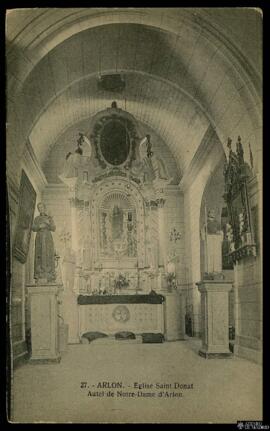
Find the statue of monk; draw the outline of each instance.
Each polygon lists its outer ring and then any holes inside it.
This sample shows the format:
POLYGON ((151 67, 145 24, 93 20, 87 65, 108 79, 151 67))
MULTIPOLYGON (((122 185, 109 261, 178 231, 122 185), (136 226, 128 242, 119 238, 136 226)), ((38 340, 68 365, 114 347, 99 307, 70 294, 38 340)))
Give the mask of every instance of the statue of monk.
POLYGON ((52 217, 46 213, 46 208, 42 202, 37 205, 40 215, 35 218, 33 223, 32 230, 35 232, 37 232, 35 240, 35 249, 34 272, 34 277, 37 283, 40 281, 54 282, 56 278, 55 269, 55 254, 53 238, 51 232, 56 230, 55 224, 52 217))

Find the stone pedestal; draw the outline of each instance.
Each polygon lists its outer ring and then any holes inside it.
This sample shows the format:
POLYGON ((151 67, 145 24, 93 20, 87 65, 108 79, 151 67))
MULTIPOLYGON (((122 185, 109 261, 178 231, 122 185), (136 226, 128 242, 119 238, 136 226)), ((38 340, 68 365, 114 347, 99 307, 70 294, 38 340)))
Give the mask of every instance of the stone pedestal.
POLYGON ((35 363, 39 363, 60 362, 59 343, 59 338, 58 297, 59 293, 62 289, 62 286, 58 284, 45 284, 41 285, 27 285, 30 303, 31 323, 31 355, 30 362, 35 363))
POLYGON ((164 303, 164 311, 165 333, 165 337, 166 341, 185 340, 185 314, 183 306, 183 300, 182 296, 179 292, 167 293, 161 292, 166 299, 164 303))
POLYGON ((201 317, 202 339, 202 346, 198 354, 208 359, 209 358, 223 358, 233 356, 229 349, 229 300, 228 295, 232 287, 231 283, 220 280, 205 280, 197 283, 201 296, 201 317))

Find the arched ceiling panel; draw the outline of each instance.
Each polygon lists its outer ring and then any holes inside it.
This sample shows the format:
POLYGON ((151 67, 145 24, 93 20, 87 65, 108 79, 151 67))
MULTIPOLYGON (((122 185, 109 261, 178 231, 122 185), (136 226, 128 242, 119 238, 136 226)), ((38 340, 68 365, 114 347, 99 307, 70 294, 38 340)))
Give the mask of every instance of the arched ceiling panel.
MULTIPOLYGON (((212 15, 201 9, 184 9, 92 8, 40 9, 21 14, 21 19, 9 18, 7 34, 8 97, 16 106, 11 112, 10 122, 15 128, 21 127, 17 133, 26 139, 31 131, 31 141, 38 158, 42 164, 50 145, 69 125, 106 107, 111 100, 126 98, 129 111, 143 122, 157 129, 170 147, 183 171, 187 168, 210 122, 225 146, 226 137, 232 134, 254 137, 253 149, 261 145, 258 141, 260 125, 260 104, 257 90, 261 85, 250 72, 254 70, 236 47, 237 41, 231 44, 225 36, 229 36, 228 27, 223 29, 219 19, 215 22, 212 15), (95 80, 99 73, 117 72, 124 73, 127 83, 126 91, 118 97, 97 91, 95 80), (46 130, 46 137, 40 137, 40 130, 46 130), (24 118, 16 124, 15 117, 24 118)), ((240 46, 244 47, 242 38, 240 46)), ((227 22, 229 14, 225 14, 227 22)))
POLYGON ((78 27, 83 30, 111 23, 132 23, 143 24, 159 28, 178 34, 188 24, 186 32, 192 27, 199 28, 205 27, 215 35, 219 32, 225 36, 231 36, 234 40, 234 44, 240 48, 249 60, 254 63, 255 69, 259 67, 258 62, 261 62, 261 56, 254 43, 249 42, 256 40, 262 29, 261 25, 262 15, 260 9, 245 8, 245 17, 243 21, 243 8, 237 8, 167 8, 58 8, 39 8, 37 9, 20 9, 8 11, 8 20, 7 37, 10 42, 24 50, 28 50, 32 55, 35 48, 39 47, 42 55, 45 51, 42 46, 47 38, 48 48, 47 52, 67 38, 78 32, 78 27))

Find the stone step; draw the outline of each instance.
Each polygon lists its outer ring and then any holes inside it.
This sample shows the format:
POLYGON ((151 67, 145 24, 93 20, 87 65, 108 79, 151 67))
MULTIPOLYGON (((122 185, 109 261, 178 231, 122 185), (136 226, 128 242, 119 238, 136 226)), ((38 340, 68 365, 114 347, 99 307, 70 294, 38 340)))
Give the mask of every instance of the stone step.
POLYGON ((103 338, 99 338, 92 341, 91 342, 90 344, 95 344, 95 345, 99 344, 103 345, 119 343, 126 344, 137 344, 142 343, 142 336, 138 335, 136 335, 136 339, 116 339, 114 335, 112 336, 105 337, 103 338))

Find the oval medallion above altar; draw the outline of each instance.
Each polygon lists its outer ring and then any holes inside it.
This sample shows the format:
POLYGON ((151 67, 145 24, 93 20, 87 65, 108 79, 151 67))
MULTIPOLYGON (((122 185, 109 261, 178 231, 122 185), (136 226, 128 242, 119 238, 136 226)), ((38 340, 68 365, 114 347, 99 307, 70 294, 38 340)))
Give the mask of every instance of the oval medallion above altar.
POLYGON ((136 159, 136 142, 138 142, 140 133, 135 118, 129 113, 117 107, 116 102, 112 102, 112 107, 97 113, 91 120, 90 137, 95 149, 95 156, 99 164, 102 169, 130 168, 132 166, 132 162, 136 159))
POLYGON ((128 157, 130 149, 130 141, 129 134, 126 127, 118 120, 114 119, 107 122, 104 126, 100 134, 100 148, 102 155, 106 161, 112 165, 116 166, 120 165, 124 163, 128 157))

